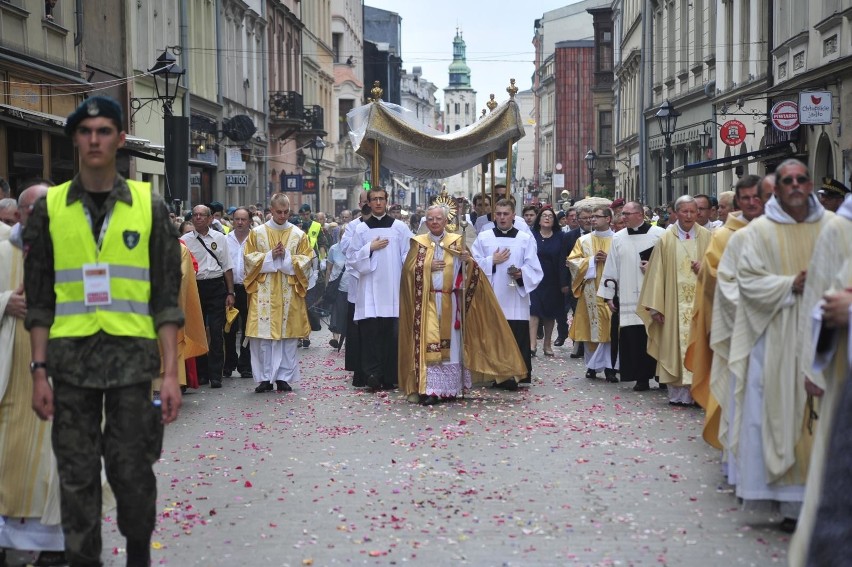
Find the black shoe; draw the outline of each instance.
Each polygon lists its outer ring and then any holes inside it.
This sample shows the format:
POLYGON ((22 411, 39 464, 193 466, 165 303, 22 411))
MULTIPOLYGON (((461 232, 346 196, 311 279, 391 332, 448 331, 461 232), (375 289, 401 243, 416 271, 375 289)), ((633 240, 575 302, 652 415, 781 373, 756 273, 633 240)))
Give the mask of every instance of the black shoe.
POLYGON ((273 389, 272 383, 269 381, 261 381, 255 389, 255 393, 260 393, 272 391, 273 389))
POLYGON ((234 372, 235 368, 230 369, 224 368, 222 374, 224 379, 225 378, 230 378, 234 372))
POLYGON ((186 393, 187 390, 187 386, 183 385, 180 386, 180 387, 182 395, 186 393))
POLYGON ((542 326, 539 326, 538 330, 537 331, 537 338, 538 340, 542 340, 544 337, 544 331, 542 326))
POLYGON ((340 350, 340 345, 338 341, 337 340, 332 338, 329 342, 329 344, 332 348, 340 350))
POLYGON ((303 339, 302 342, 302 347, 305 348, 309 348, 311 343, 312 342, 308 339, 303 339))
MULTIPOLYGON (((276 380, 276 386, 278 392, 291 392, 292 388, 287 381, 280 380, 276 380)), ((271 382, 270 384, 270 390, 271 388, 271 382)))
POLYGON ((509 379, 499 383, 495 381, 490 384, 490 387, 493 388, 502 389, 510 391, 518 391, 518 382, 514 379, 509 379))
POLYGON ((575 359, 583 358, 583 353, 571 353, 569 356, 570 358, 575 359))
POLYGON ((615 370, 613 369, 608 369, 608 368, 604 370, 604 371, 606 379, 607 382, 614 383, 618 383, 619 381, 615 370))
POLYGON ((565 338, 563 337, 557 337, 555 341, 553 343, 554 346, 563 346, 565 342, 565 338))
POLYGON ((779 529, 784 532, 791 534, 795 532, 797 525, 797 520, 792 518, 784 518, 779 524, 779 529))
POLYGON ((366 385, 368 389, 372 392, 376 392, 382 388, 382 376, 372 374, 367 376, 366 381, 366 385))
POLYGON ((303 347, 304 339, 298 339, 297 348, 301 348, 303 347))
POLYGON ((530 353, 531 357, 536 357, 537 353, 537 349, 531 349, 530 353))
POLYGON ((240 374, 241 378, 253 378, 253 374, 251 370, 247 370, 245 371, 241 371, 240 374))
MULTIPOLYGON (((67 566, 68 562, 65 556, 65 553, 61 551, 40 551, 36 560, 32 565, 35 567, 52 567, 67 566)), ((0 563, 0 565, 5 565, 5 561, 4 563, 0 563)))
POLYGON ((663 391, 667 391, 667 386, 668 385, 660 383, 662 384, 659 384, 658 390, 663 391))
POLYGON ((587 369, 585 376, 588 379, 597 379, 597 374, 595 370, 591 369, 587 369))
POLYGON ((531 377, 528 377, 518 380, 518 384, 531 384, 531 377))
POLYGON ((210 383, 210 387, 213 389, 217 389, 222 387, 222 383, 221 380, 211 380, 210 383))
POLYGON ((650 390, 650 386, 648 382, 638 382, 634 385, 633 390, 635 392, 641 392, 650 390))
POLYGON ((207 385, 210 383, 208 378, 204 377, 200 377, 198 380, 199 385, 207 385))
POLYGON ((433 395, 429 395, 424 398, 420 403, 421 405, 426 406, 432 406, 441 403, 441 399, 437 396, 433 395))

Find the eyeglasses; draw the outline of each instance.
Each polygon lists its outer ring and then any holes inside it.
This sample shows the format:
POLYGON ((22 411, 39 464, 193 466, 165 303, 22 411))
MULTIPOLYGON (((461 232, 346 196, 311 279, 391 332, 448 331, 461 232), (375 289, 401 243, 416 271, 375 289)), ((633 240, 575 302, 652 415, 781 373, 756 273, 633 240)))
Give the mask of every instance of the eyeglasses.
POLYGON ((802 185, 809 181, 809 177, 804 175, 794 176, 787 176, 783 178, 779 179, 779 183, 783 185, 788 186, 793 184, 794 180, 797 184, 802 185))

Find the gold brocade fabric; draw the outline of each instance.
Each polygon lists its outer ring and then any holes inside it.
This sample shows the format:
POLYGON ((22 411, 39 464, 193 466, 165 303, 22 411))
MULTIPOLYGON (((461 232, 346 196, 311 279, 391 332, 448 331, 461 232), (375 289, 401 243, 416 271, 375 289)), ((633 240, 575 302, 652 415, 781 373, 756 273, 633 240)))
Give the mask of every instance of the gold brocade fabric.
MULTIPOLYGON (((403 267, 400 291, 400 303, 398 355, 398 372, 400 388, 407 394, 426 392, 426 364, 442 362, 439 354, 434 361, 427 360, 427 352, 438 336, 434 295, 429 267, 434 257, 434 248, 428 234, 411 238, 411 246, 403 267)), ((464 312, 460 318, 464 343, 463 365, 484 380, 503 381, 512 377, 526 375, 526 366, 505 318, 487 279, 475 263, 471 262, 465 269, 464 312)), ((462 244, 460 234, 446 234, 440 243, 446 255, 445 262, 450 266, 448 290, 452 288, 457 261, 449 261, 460 252, 462 244)), ((448 294, 441 303, 453 305, 448 294)), ((449 320, 455 322, 455 315, 450 315, 449 320)), ((445 270, 444 282, 448 282, 445 270)))
POLYGON ((244 250, 245 268, 244 282, 249 298, 249 311, 246 327, 246 337, 280 340, 287 338, 302 338, 311 333, 305 300, 312 256, 313 252, 306 234, 291 224, 287 228, 279 230, 265 224, 250 231, 244 250), (280 243, 290 252, 295 275, 287 275, 280 272, 261 273, 266 255, 280 243))
POLYGON ((612 237, 599 237, 593 233, 587 238, 582 236, 576 243, 568 259, 573 280, 573 293, 578 300, 572 324, 568 336, 574 341, 587 342, 586 348, 593 352, 598 343, 610 342, 611 314, 605 300, 596 294, 602 279, 605 262, 595 262, 595 279, 584 279, 590 263, 598 251, 610 252, 612 237))
POLYGON ((677 385, 690 384, 683 379, 683 355, 687 340, 695 291, 696 276, 688 269, 688 274, 683 272, 689 264, 689 257, 696 259, 703 257, 710 240, 710 232, 702 227, 696 227, 696 238, 689 241, 679 240, 676 230, 670 229, 661 237, 654 249, 643 281, 637 314, 644 322, 648 335, 647 353, 657 360, 657 371, 661 382, 677 385), (664 324, 653 321, 650 310, 655 310, 664 316, 664 324), (689 249, 681 245, 691 241, 694 248, 689 249), (680 311, 684 308, 689 308, 687 317, 680 311))
POLYGON ((404 116, 382 102, 375 102, 354 111, 348 117, 350 128, 360 139, 356 152, 371 163, 378 143, 382 166, 394 171, 416 177, 433 178, 443 178, 465 171, 482 163, 484 157, 494 152, 499 160, 505 158, 511 141, 517 141, 525 135, 518 106, 515 101, 507 101, 486 116, 463 130, 447 133, 432 130, 428 131, 406 120, 404 116))

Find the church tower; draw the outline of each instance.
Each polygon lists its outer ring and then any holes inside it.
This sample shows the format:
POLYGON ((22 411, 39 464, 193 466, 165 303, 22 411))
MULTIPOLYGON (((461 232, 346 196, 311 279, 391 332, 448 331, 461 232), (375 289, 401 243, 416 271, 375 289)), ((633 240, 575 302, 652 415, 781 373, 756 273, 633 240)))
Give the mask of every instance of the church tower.
MULTIPOLYGON (((443 89, 444 99, 444 118, 445 132, 450 133, 466 127, 474 123, 477 119, 476 92, 471 86, 471 72, 466 62, 466 45, 458 28, 453 43, 453 60, 449 67, 449 85, 443 89)), ((446 179, 447 191, 450 195, 464 196, 470 199, 477 190, 477 181, 480 173, 475 168, 446 179)))

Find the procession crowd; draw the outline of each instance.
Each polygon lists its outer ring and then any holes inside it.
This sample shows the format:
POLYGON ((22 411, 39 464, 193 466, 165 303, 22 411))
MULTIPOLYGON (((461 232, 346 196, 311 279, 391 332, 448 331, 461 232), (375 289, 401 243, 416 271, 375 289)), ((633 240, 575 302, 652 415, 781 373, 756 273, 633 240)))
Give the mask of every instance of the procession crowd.
POLYGON ((267 206, 196 205, 190 212, 171 211, 145 184, 123 179, 115 170, 115 151, 124 141, 120 108, 110 99, 94 96, 69 117, 66 130, 81 154, 81 170, 73 181, 56 186, 38 179, 18 188, 18 200, 0 199, 0 484, 0 548, 39 550, 38 565, 100 565, 100 511, 114 492, 120 532, 127 538, 127 565, 149 565, 157 484, 152 469, 162 447, 163 425, 176 419, 186 388, 219 388, 236 374, 255 383, 254 392, 289 392, 300 382, 299 349, 312 348, 311 335, 325 323, 333 334, 329 347, 344 351, 353 386, 381 396, 398 389, 409 402, 429 406, 453 401, 477 384, 512 392, 534 385, 535 358, 563 355, 584 360, 585 379, 634 383, 633 391, 665 390, 672 406, 705 413, 704 439, 719 450, 724 474, 745 506, 775 502, 783 518, 779 528, 794 533, 789 555, 790 565, 843 565, 848 552, 852 491, 835 492, 846 483, 852 392, 847 394, 849 313, 852 300, 852 198, 843 183, 825 177, 816 192, 806 165, 791 158, 763 178, 746 174, 718 198, 685 195, 655 211, 638 202, 590 197, 558 211, 548 206, 518 206, 503 184, 473 198, 471 211, 444 195, 410 216, 379 187, 359 193, 359 207, 333 218, 303 203, 294 215, 287 194, 273 194, 267 206), (99 477, 103 457, 108 484, 99 477))

